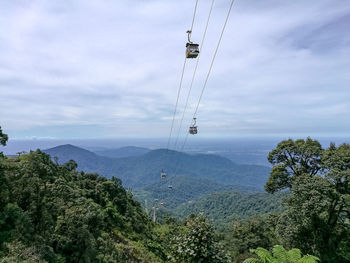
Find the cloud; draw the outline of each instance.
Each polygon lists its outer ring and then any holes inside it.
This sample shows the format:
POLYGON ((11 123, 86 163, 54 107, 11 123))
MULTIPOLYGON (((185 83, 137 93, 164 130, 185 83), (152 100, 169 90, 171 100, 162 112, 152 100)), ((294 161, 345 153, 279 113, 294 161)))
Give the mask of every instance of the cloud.
MULTIPOLYGON (((31 1, 16 0, 0 2, 0 119, 2 127, 15 137, 35 136, 75 138, 81 136, 88 138, 95 136, 102 137, 135 136, 166 137, 169 131, 184 57, 185 32, 190 26, 194 2, 165 0, 139 1, 81 0, 72 2, 39 0, 31 1)), ((350 73, 350 39, 347 33, 350 23, 350 4, 344 0, 338 1, 336 6, 331 0, 295 1, 290 2, 273 0, 260 2, 250 1, 236 1, 198 113, 199 136, 232 136, 244 134, 306 133, 311 134, 333 134, 350 132, 350 123, 343 120, 350 114, 350 73)), ((228 7, 229 1, 216 0, 206 42, 201 48, 202 55, 183 129, 185 134, 200 94, 228 7)), ((199 2, 193 35, 194 42, 200 40, 203 33, 210 2, 199 2)), ((195 62, 188 61, 176 124, 181 116, 195 62)))

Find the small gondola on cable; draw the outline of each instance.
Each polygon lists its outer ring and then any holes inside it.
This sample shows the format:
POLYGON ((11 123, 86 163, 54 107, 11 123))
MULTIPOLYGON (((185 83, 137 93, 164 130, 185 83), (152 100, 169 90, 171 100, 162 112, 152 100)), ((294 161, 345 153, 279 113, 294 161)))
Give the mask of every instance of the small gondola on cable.
POLYGON ((190 30, 187 31, 188 37, 188 42, 186 44, 186 58, 197 58, 200 52, 199 49, 199 44, 196 44, 192 42, 190 38, 191 36, 192 31, 190 30))
POLYGON ((193 121, 190 127, 189 128, 189 133, 193 135, 194 135, 198 133, 198 130, 196 124, 196 118, 193 118, 193 121))
POLYGON ((165 179, 166 177, 166 173, 162 168, 161 174, 160 175, 161 179, 165 179))

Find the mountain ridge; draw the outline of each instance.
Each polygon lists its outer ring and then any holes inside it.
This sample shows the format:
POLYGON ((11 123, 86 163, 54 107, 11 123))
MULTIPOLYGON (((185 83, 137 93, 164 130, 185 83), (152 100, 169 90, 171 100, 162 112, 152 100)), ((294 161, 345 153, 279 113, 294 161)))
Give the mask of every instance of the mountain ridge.
POLYGON ((121 158, 126 157, 139 156, 151 151, 150 149, 142 147, 130 146, 127 146, 123 147, 110 149, 98 150, 92 151, 96 154, 100 156, 103 156, 113 158, 121 158))
POLYGON ((217 155, 207 154, 200 154, 192 155, 185 153, 164 149, 160 149, 152 150, 142 155, 129 157, 117 158, 112 158, 98 155, 85 149, 67 144, 44 150, 47 153, 52 157, 57 156, 60 164, 74 159, 78 164, 78 169, 88 172, 94 172, 109 178, 113 176, 120 178, 125 186, 135 188, 147 186, 160 180, 160 170, 167 168, 168 177, 179 175, 188 176, 186 177, 208 179, 221 184, 232 185, 239 185, 255 187, 262 189, 269 175, 270 168, 258 165, 253 165, 237 164, 226 158, 217 155))

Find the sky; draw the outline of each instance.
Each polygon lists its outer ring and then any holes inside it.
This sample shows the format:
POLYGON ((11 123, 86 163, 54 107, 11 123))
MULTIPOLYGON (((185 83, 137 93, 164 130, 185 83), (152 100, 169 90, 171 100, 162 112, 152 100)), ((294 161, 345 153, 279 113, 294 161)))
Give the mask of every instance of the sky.
MULTIPOLYGON (((50 0, 0 0, 0 125, 11 139, 44 139, 137 138, 168 137, 180 80, 187 38, 186 32, 191 26, 195 0, 76 0, 72 1, 50 0)), ((346 0, 296 0, 292 1, 272 0, 235 0, 233 8, 197 114, 199 137, 276 136, 348 136, 350 131, 350 2, 346 0)), ((201 57, 180 137, 186 134, 208 70, 230 4, 230 0, 215 0, 213 11, 205 43, 200 43, 201 57)), ((195 43, 202 39, 211 0, 199 0, 192 38, 195 43)), ((174 129, 176 135, 196 61, 188 59, 174 129)))

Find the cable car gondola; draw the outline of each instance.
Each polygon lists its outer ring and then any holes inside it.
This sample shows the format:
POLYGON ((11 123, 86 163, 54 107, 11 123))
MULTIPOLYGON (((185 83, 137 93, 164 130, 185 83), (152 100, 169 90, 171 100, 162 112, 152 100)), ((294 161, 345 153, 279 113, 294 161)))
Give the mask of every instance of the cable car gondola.
POLYGON ((193 118, 193 123, 189 128, 189 133, 193 135, 197 134, 198 132, 196 124, 196 118, 193 118))
POLYGON ((162 169, 160 176, 163 180, 164 179, 166 178, 166 172, 162 169))
POLYGON ((187 43, 186 46, 186 58, 197 58, 197 57, 199 54, 199 45, 197 44, 191 43, 187 43))
POLYGON ((188 35, 188 42, 186 44, 186 58, 197 58, 200 52, 199 49, 199 44, 197 44, 193 43, 190 39, 190 36, 192 32, 193 31, 189 30, 187 31, 188 35))

